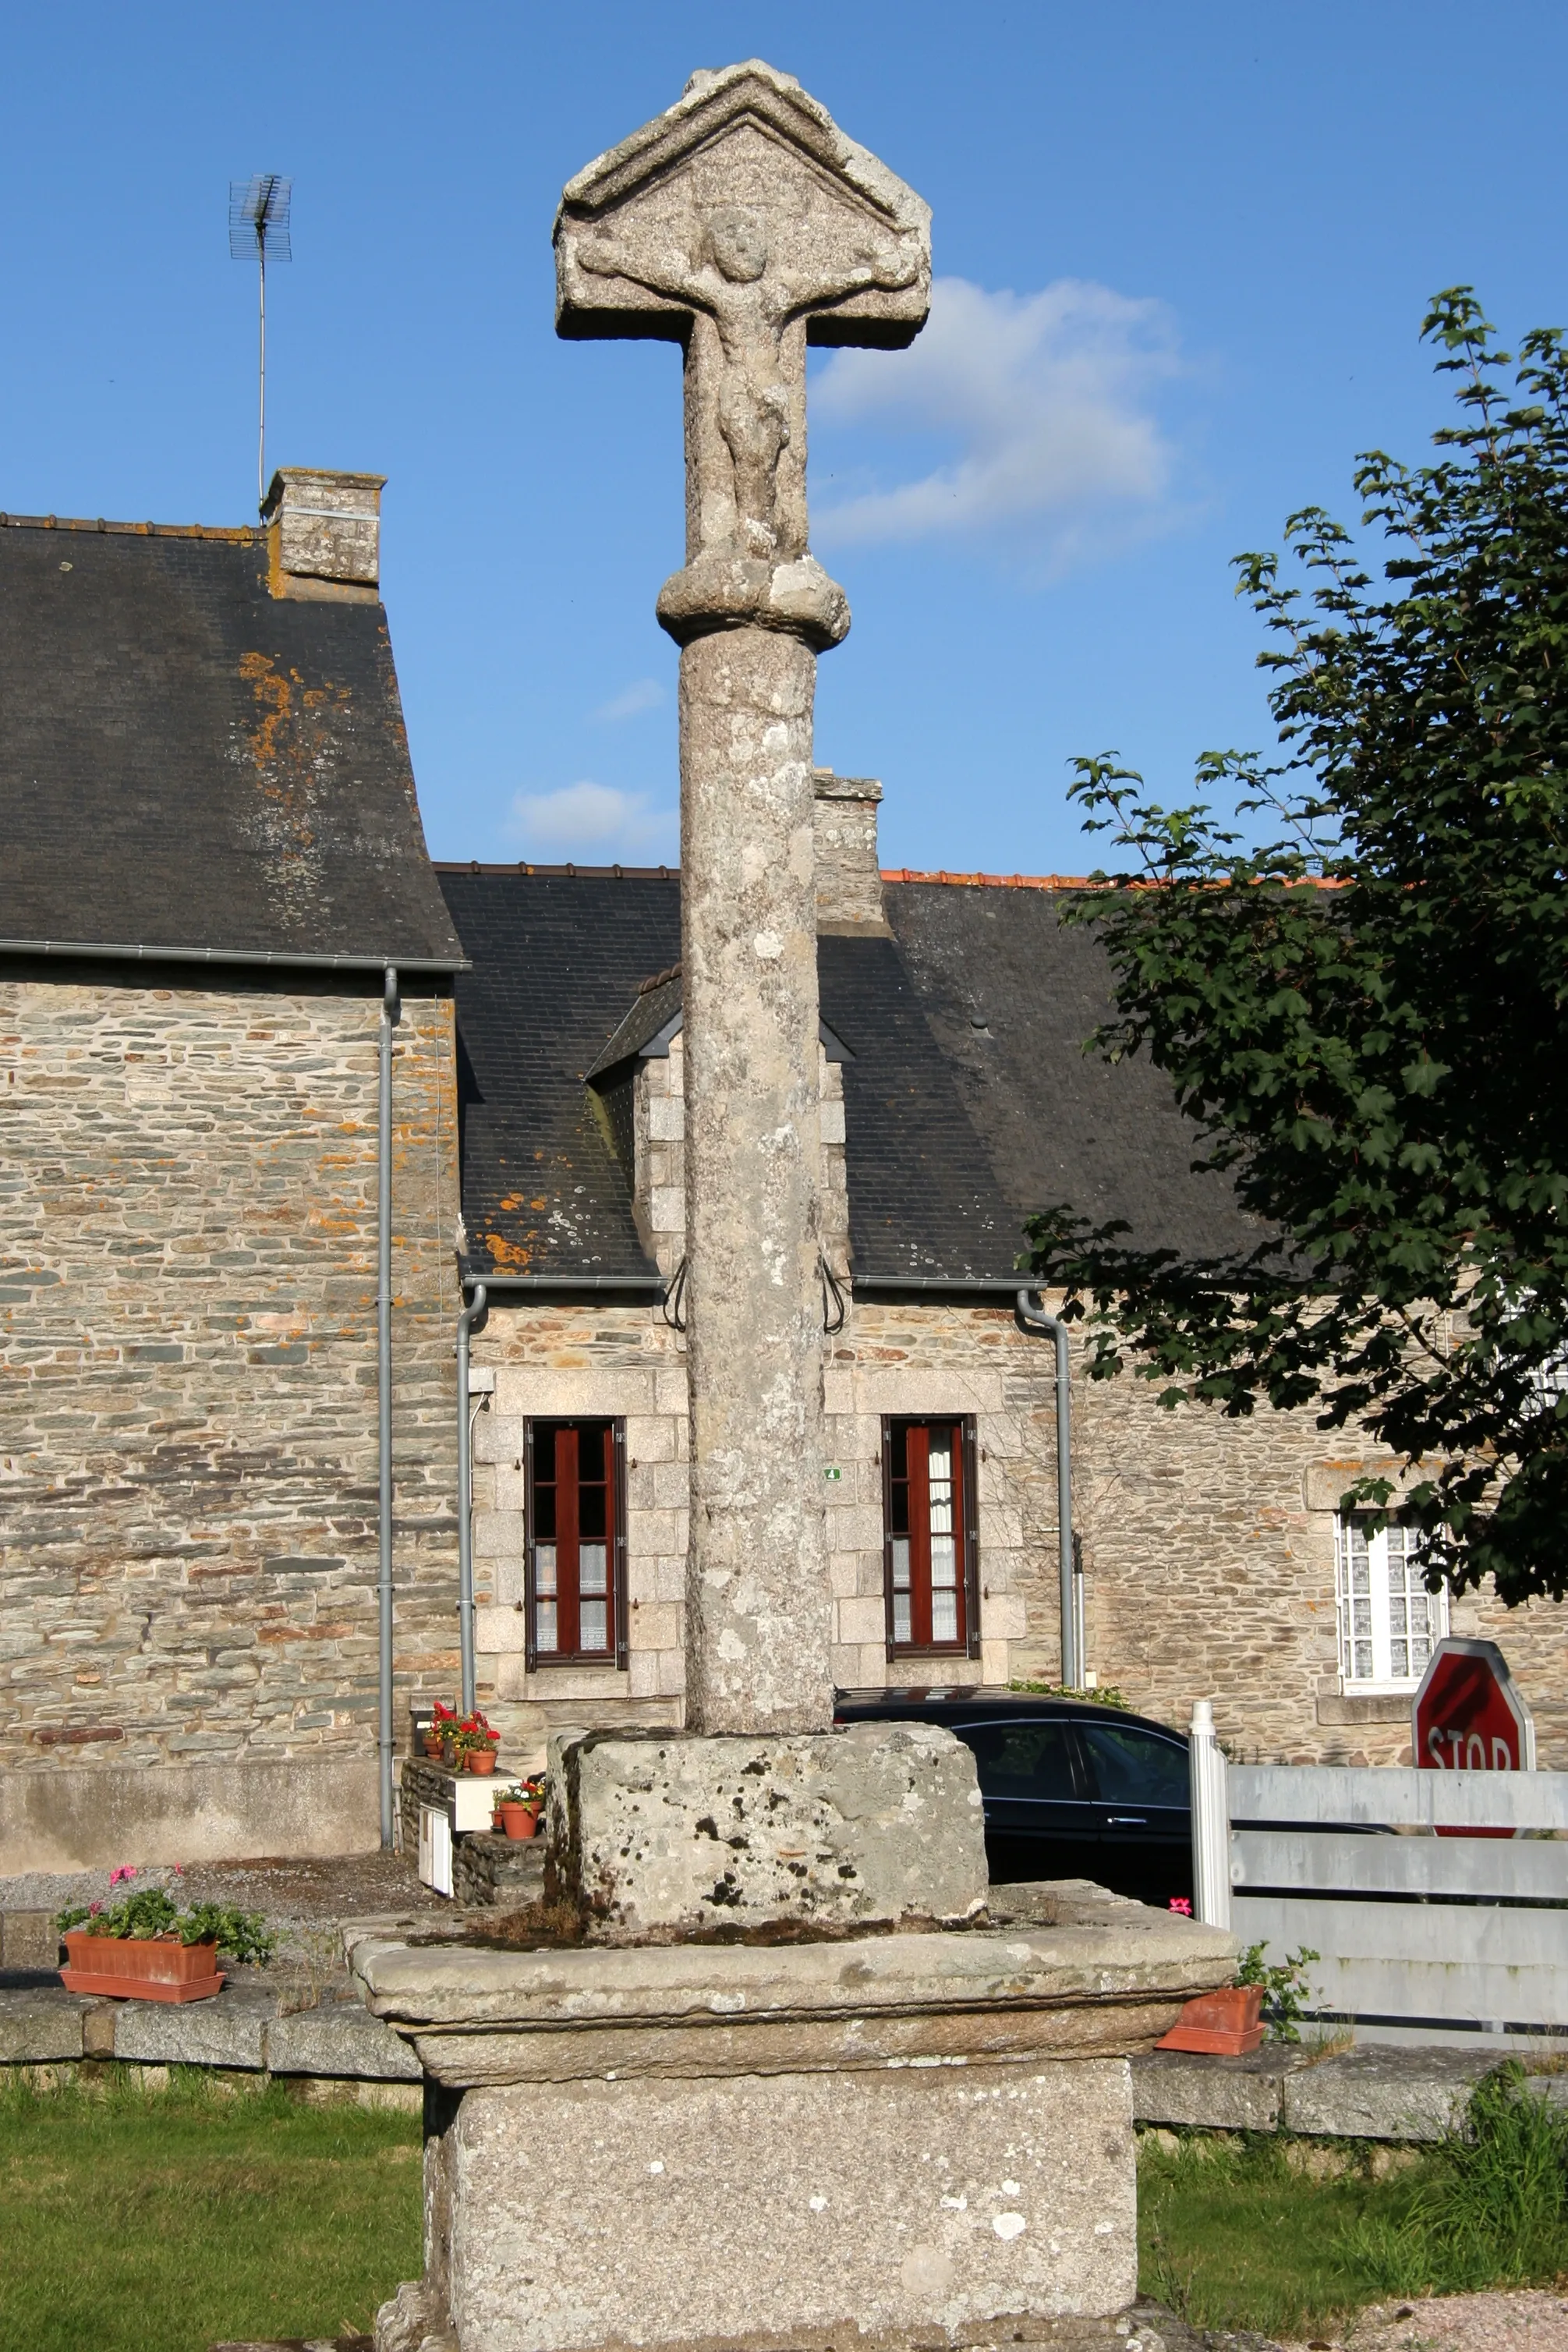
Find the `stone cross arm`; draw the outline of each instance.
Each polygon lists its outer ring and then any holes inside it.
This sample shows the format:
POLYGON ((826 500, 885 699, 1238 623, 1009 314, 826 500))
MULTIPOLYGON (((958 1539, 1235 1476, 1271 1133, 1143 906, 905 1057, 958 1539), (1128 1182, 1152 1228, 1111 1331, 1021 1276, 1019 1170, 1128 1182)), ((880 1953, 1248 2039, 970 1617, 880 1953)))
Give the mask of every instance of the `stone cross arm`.
POLYGON ((767 308, 807 317, 810 342, 903 347, 920 331, 930 303, 929 208, 910 188, 839 129, 793 78, 754 59, 716 72, 695 73, 676 105, 580 171, 565 188, 556 224, 559 333, 570 338, 650 336, 685 341, 694 310, 723 308, 726 286, 760 282, 767 308))
MULTIPOLYGON (((685 642, 702 626, 730 626, 747 617, 788 627, 773 573, 807 555, 805 356, 807 342, 902 347, 921 329, 930 302, 929 208, 837 126, 791 78, 756 60, 694 78, 674 107, 580 173, 566 187, 556 223, 559 332, 567 337, 657 337, 679 341, 686 350, 687 572, 661 602, 661 618, 685 642)), ((848 624, 841 595, 821 575, 807 600, 815 615, 800 632, 817 644, 833 643, 848 624)))

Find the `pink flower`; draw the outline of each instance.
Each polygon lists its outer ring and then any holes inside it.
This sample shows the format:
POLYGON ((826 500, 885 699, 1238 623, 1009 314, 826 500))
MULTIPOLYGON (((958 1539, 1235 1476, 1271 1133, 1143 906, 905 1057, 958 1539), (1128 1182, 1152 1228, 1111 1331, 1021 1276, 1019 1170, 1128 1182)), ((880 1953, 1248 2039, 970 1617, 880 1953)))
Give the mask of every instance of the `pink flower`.
POLYGON ((1170 1899, 1168 1906, 1170 1911, 1188 1917, 1192 1916, 1192 1902, 1186 1898, 1176 1897, 1170 1899))
POLYGON ((89 1906, 89 1916, 97 1916, 100 1914, 104 1906, 101 1901, 94 1901, 89 1906))
POLYGON ((121 1883, 134 1878, 138 1874, 137 1866, 118 1866, 111 1871, 110 1881, 110 1889, 121 1883))

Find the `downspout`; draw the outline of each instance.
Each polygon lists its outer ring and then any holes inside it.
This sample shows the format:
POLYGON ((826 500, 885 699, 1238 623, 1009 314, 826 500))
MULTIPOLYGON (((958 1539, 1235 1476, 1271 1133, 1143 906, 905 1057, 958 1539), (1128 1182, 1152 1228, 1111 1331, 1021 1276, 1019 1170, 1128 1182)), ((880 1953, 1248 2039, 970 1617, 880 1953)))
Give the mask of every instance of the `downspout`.
POLYGON ((392 1031, 399 1013, 397 968, 385 966, 380 1037, 378 1200, 378 1289, 377 1293, 379 1507, 380 1552, 378 1587, 379 1638, 379 1721, 378 1727, 381 1844, 389 1851, 394 1843, 392 1369, 392 1031))
POLYGON ((1055 1386, 1061 1648, 1061 1676, 1064 1688, 1077 1690, 1082 1688, 1082 1663, 1080 1652, 1078 1612, 1075 1605, 1071 1456, 1071 1361, 1068 1326, 1031 1303, 1029 1290, 1019 1288, 1015 1303, 1019 1322, 1028 1329, 1052 1336, 1055 1345, 1055 1386))
POLYGON ((458 1513, 460 1650, 463 1715, 472 1714, 476 1705, 476 1632, 472 1548, 472 1407, 468 1391, 471 1328, 486 1311, 486 1288, 483 1282, 474 1284, 472 1298, 461 1310, 457 1324, 458 1513))

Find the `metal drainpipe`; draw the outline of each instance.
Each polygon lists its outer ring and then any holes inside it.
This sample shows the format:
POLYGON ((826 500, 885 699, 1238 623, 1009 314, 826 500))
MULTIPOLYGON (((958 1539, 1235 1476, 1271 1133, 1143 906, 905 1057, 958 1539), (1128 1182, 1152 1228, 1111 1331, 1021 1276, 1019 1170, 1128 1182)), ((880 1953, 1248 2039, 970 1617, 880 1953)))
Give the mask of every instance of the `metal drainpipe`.
POLYGON ((392 1546, 392 1029, 398 1015, 398 977, 395 966, 385 968, 380 1036, 378 1199, 378 1290, 377 1294, 379 1505, 380 1552, 378 1587, 379 1636, 379 1721, 378 1727, 381 1844, 389 1851, 394 1843, 392 1546))
POLYGON ((471 1327, 486 1314, 486 1292, 484 1283, 475 1283, 471 1300, 460 1312, 457 1326, 458 1511, 460 1648, 463 1714, 472 1714, 476 1705, 476 1630, 472 1550, 472 1431, 471 1404, 468 1391, 471 1327))
POLYGON ((1075 1606, 1074 1549, 1072 1528, 1071 1453, 1071 1361, 1068 1326, 1030 1303, 1030 1292, 1019 1288, 1015 1301, 1019 1318, 1027 1328, 1052 1336, 1055 1345, 1055 1381, 1061 1682, 1068 1690, 1082 1688, 1082 1667, 1078 1633, 1078 1612, 1075 1606))

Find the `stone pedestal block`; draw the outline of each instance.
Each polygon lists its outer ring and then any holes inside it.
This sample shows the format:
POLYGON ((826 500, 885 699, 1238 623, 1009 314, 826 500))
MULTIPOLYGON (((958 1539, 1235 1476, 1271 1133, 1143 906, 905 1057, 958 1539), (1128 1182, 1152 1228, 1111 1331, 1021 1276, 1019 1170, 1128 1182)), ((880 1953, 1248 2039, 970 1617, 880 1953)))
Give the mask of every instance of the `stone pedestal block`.
POLYGON ((346 1933, 351 1967, 370 2007, 412 2043, 426 2073, 425 2276, 381 2314, 378 2352, 572 2352, 613 2344, 685 2352, 718 2344, 760 2351, 964 2342, 998 2321, 1113 2315, 1132 2301, 1135 2276, 1134 2158, 1128 2054, 1148 2048, 1190 1994, 1225 1980, 1235 1964, 1233 1937, 1074 1885, 1054 1923, 800 1943, 513 1950, 407 1945, 371 1927, 346 1933))
POLYGON ((1115 2058, 1022 2066, 512 2086, 468 2093, 427 2147, 427 2200, 449 2217, 444 2294, 463 2352, 537 2352, 543 2347, 833 2344, 847 2326, 859 2347, 945 2337, 1006 2315, 1112 2314, 1132 2302, 1136 2285, 1135 2194, 1128 2065, 1115 2058))
POLYGON ((981 1803, 971 1751, 945 1728, 926 1725, 868 1723, 821 1736, 711 1738, 600 1731, 551 1741, 548 1832, 563 1890, 581 1903, 594 1940, 626 1940, 649 1934, 747 1928, 784 1918, 844 1929, 898 1921, 962 1922, 984 1909, 988 1883, 981 1803))

